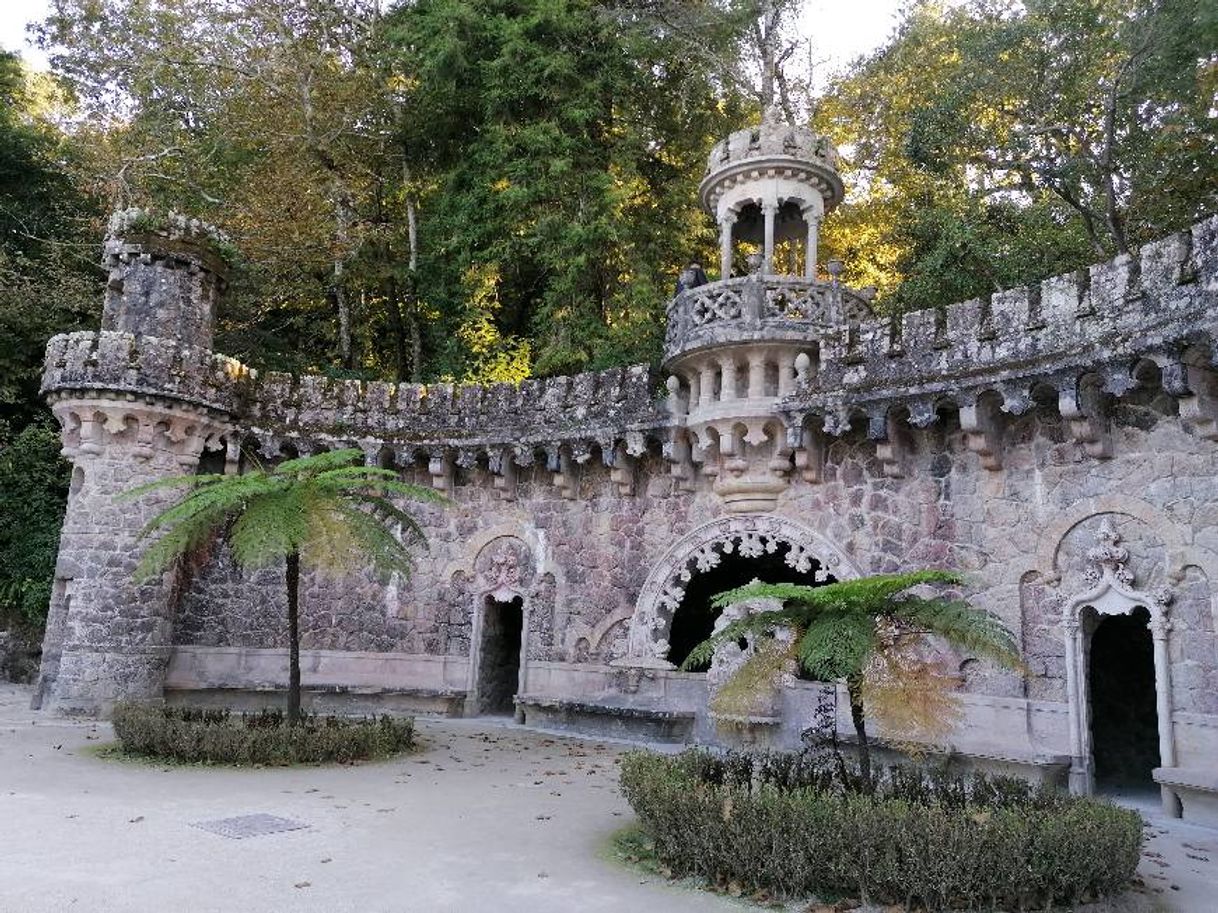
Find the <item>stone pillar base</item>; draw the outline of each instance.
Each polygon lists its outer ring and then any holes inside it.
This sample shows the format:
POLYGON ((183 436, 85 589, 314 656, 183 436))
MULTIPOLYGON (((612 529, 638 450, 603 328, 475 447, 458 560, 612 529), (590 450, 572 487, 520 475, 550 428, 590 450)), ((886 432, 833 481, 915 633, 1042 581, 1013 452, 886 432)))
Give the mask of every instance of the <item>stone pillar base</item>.
POLYGON ((47 683, 42 698, 42 707, 60 715, 74 715, 106 718, 116 703, 123 701, 162 701, 171 647, 86 647, 69 645, 64 648, 54 680, 47 683))

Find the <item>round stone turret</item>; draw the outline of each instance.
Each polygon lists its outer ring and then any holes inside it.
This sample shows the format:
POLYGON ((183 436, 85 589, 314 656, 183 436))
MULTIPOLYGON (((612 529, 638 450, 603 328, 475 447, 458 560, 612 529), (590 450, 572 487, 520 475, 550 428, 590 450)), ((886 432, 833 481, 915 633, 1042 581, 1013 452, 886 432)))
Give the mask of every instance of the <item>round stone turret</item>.
POLYGON ((183 348, 211 349, 217 306, 227 284, 228 269, 223 256, 231 242, 215 227, 172 213, 163 217, 138 208, 113 213, 104 247, 104 262, 109 271, 101 329, 173 340, 183 348))

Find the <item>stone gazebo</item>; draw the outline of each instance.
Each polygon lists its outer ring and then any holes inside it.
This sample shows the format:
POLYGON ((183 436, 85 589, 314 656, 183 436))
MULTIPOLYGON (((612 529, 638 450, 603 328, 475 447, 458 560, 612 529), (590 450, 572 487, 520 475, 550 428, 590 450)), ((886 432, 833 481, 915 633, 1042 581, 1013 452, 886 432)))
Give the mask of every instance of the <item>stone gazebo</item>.
POLYGON ((682 423, 671 441, 680 472, 692 475, 695 463, 731 512, 769 511, 787 485, 794 453, 796 468, 807 468, 805 440, 790 440, 777 417, 776 404, 793 393, 798 383, 813 383, 823 337, 846 321, 858 321, 871 316, 866 298, 839 285, 836 265, 831 265, 832 282, 819 282, 816 276, 818 235, 821 218, 843 198, 843 184, 835 168, 836 154, 826 138, 768 116, 760 125, 733 133, 712 149, 700 191, 703 206, 719 221, 721 241, 721 280, 680 292, 669 305, 665 357, 670 410, 682 423), (761 256, 751 255, 749 275, 731 277, 737 241, 759 244, 761 256), (775 267, 776 241, 794 241, 784 269, 775 267), (804 274, 794 276, 801 255, 804 274))
MULTIPOLYGON (((761 272, 765 275, 784 272, 773 267, 776 244, 786 239, 803 245, 803 277, 815 280, 819 226, 826 213, 843 200, 844 186, 836 170, 837 154, 827 139, 804 127, 796 127, 768 115, 760 125, 732 133, 713 148, 700 189, 701 203, 719 224, 721 249, 720 280, 731 279, 736 242, 745 241, 758 244, 762 253, 761 272)), ((796 272, 788 263, 788 272, 796 272)))

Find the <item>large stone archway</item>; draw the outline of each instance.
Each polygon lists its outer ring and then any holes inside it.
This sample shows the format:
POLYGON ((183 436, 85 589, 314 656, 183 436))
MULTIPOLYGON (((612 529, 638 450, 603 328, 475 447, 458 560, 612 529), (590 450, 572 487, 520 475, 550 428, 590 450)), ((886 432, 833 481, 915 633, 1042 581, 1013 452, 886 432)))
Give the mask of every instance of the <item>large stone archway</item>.
POLYGON ((794 569, 810 574, 811 582, 823 582, 830 575, 840 580, 862 576, 847 555, 812 528, 785 517, 767 514, 722 517, 699 526, 672 545, 652 568, 640 592, 631 621, 627 645, 627 655, 615 661, 614 665, 663 669, 675 668, 667 658, 673 615, 683 598, 686 586, 695 575, 717 567, 725 555, 736 555, 747 558, 773 553, 785 545, 787 549, 784 560, 794 569))

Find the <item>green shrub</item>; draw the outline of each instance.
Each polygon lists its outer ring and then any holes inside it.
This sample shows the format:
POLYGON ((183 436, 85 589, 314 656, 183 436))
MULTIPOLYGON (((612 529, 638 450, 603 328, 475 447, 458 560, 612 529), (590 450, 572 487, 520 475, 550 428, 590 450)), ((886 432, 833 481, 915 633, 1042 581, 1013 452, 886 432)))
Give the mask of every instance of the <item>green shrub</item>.
POLYGON ((112 722, 124 753, 188 762, 246 765, 282 765, 298 763, 346 763, 387 757, 413 747, 413 720, 388 717, 352 719, 304 714, 298 725, 288 726, 284 712, 276 710, 236 715, 226 710, 179 708, 129 703, 116 706, 112 722))
POLYGON ((1142 832, 1141 816, 1101 801, 1074 797, 1009 778, 979 776, 968 778, 903 766, 882 772, 873 796, 850 790, 849 779, 833 772, 830 761, 809 756, 716 754, 694 750, 675 757, 633 752, 622 761, 622 790, 655 844, 657 856, 675 873, 740 884, 747 891, 766 890, 790 896, 855 894, 873 903, 901 903, 936 910, 1046 909, 1053 904, 1071 905, 1124 890, 1132 880, 1140 856, 1142 832))

